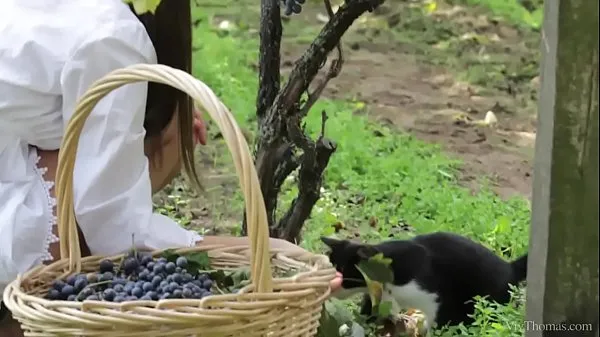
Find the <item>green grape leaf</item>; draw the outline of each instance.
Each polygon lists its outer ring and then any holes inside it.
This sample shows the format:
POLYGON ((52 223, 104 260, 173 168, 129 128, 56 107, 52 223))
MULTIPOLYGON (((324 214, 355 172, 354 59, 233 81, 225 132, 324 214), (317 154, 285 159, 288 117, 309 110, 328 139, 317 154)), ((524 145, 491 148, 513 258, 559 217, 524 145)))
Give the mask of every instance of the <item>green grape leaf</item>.
POLYGON ((160 254, 160 257, 167 259, 167 261, 171 262, 175 262, 176 260, 180 255, 175 252, 175 249, 167 249, 160 254))
POLYGON ((364 337, 366 336, 365 329, 359 324, 355 322, 352 323, 351 332, 351 337, 364 337))
POLYGON ((124 2, 128 4, 132 4, 135 12, 139 15, 143 14, 147 12, 154 14, 161 1, 162 0, 124 0, 124 2))
POLYGON ((340 337, 340 328, 345 324, 348 326, 352 325, 352 336, 357 337, 364 337, 364 328, 362 336, 354 331, 360 331, 361 326, 354 326, 359 324, 353 323, 353 316, 346 305, 340 300, 333 298, 331 298, 325 302, 323 308, 320 321, 320 325, 318 329, 316 337, 340 337))
POLYGON ((216 270, 209 273, 210 278, 214 281, 218 288, 227 293, 234 293, 238 290, 247 285, 251 275, 249 268, 243 268, 234 271, 230 271, 216 270))
POLYGON ((342 323, 338 322, 332 314, 326 309, 322 312, 317 333, 316 337, 340 337, 339 332, 339 327, 342 323))
POLYGON ((393 283, 394 277, 393 272, 390 266, 392 262, 391 258, 387 258, 381 253, 377 254, 367 260, 361 261, 357 266, 358 269, 372 281, 375 281, 381 283, 393 283))
POLYGON ((207 270, 211 268, 211 263, 210 258, 207 252, 195 252, 193 253, 185 254, 181 255, 187 257, 189 268, 188 266, 188 271, 192 265, 197 270, 207 270))
POLYGON ((176 262, 177 258, 181 256, 185 257, 188 261, 188 266, 186 269, 193 274, 195 274, 203 270, 209 270, 211 267, 210 258, 207 252, 192 252, 180 254, 176 253, 174 249, 167 249, 160 254, 160 256, 165 258, 170 262, 176 262))
POLYGON ((388 301, 384 301, 386 302, 382 302, 378 305, 378 309, 377 312, 379 317, 387 317, 391 315, 392 309, 392 302, 388 301))
POLYGON ((236 288, 240 288, 244 285, 245 281, 251 280, 250 279, 250 270, 248 269, 241 269, 234 271, 231 275, 232 280, 233 284, 232 287, 236 288))
POLYGON ((394 277, 393 272, 390 266, 393 260, 384 257, 382 253, 379 253, 368 259, 362 261, 356 266, 363 276, 367 284, 368 291, 371 299, 372 305, 374 308, 380 304, 383 291, 383 284, 388 283, 393 283, 394 277))

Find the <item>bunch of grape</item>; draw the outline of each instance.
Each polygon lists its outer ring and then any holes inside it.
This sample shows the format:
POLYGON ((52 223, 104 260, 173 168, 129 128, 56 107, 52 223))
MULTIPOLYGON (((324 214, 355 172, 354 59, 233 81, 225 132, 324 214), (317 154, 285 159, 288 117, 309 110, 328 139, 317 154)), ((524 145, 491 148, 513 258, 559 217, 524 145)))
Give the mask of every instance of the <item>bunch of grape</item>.
POLYGON ((178 257, 175 262, 169 262, 164 256, 156 259, 149 255, 141 254, 130 254, 123 261, 120 266, 116 266, 110 259, 101 261, 98 272, 86 274, 75 274, 70 276, 65 280, 55 280, 46 296, 47 299, 54 300, 81 301, 88 300, 118 302, 141 300, 180 299, 200 299, 212 295, 213 282, 207 274, 198 272, 196 276, 187 271, 188 261, 184 256, 178 257))
POLYGON ((302 9, 302 4, 304 4, 306 0, 281 0, 284 6, 285 7, 284 12, 286 16, 290 16, 292 13, 297 14, 301 13, 302 9))

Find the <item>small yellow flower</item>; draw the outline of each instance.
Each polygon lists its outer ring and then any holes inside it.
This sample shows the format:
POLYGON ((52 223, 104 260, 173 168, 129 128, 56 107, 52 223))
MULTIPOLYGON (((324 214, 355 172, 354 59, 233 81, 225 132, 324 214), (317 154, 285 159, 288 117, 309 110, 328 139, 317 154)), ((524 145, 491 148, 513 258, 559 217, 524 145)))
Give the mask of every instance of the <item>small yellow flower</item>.
POLYGON ((139 14, 143 14, 147 12, 154 14, 161 1, 162 0, 123 0, 126 2, 124 3, 132 4, 136 13, 139 14))
POLYGON ((425 11, 430 14, 436 11, 437 7, 437 2, 435 1, 427 1, 425 5, 425 11))

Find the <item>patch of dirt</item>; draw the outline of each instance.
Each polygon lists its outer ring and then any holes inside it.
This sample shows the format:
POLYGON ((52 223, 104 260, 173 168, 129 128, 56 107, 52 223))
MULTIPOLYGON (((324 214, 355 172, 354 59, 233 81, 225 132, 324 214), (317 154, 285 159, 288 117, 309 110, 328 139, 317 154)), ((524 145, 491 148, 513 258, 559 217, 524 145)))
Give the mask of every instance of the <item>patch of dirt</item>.
MULTIPOLYGON (((425 46, 408 43, 388 34, 374 34, 378 29, 358 25, 344 37, 344 67, 340 76, 331 81, 324 95, 333 98, 354 99, 367 103, 369 114, 374 119, 410 133, 425 141, 441 144, 446 151, 464 161, 461 182, 476 191, 479 187, 478 177, 487 176, 491 180, 494 191, 504 198, 518 195, 530 198, 531 194, 533 149, 535 137, 535 102, 537 79, 531 74, 522 75, 506 69, 519 69, 519 62, 528 64, 538 62, 529 60, 535 53, 528 50, 522 33, 507 25, 493 21, 485 16, 454 6, 445 10, 446 19, 453 20, 451 36, 473 31, 495 41, 482 49, 482 45, 449 51, 446 56, 460 61, 443 61, 444 54, 419 56, 416 50, 425 50, 448 40, 448 35, 425 46), (469 71, 468 64, 462 62, 456 52, 462 53, 465 58, 472 57, 476 53, 483 53, 492 58, 506 60, 508 65, 498 71, 498 75, 483 73, 484 78, 495 78, 494 83, 470 84, 459 80, 457 74, 461 71, 469 71), (456 117, 465 115, 474 120, 483 119, 488 111, 493 111, 499 122, 494 127, 474 126, 457 122, 456 117), (436 62, 431 62, 432 57, 443 58, 436 62)), ((307 44, 284 45, 284 64, 290 66, 305 49, 307 44)), ((389 20, 406 10, 407 2, 401 2, 387 9, 383 18, 389 20)), ((311 10, 309 6, 302 15, 307 21, 322 15, 322 10, 316 7, 311 10)))
POLYGON ((153 196, 154 205, 160 205, 157 211, 176 219, 186 228, 199 230, 206 235, 235 235, 239 233, 241 219, 239 215, 243 213, 243 209, 232 207, 230 202, 240 190, 239 183, 229 152, 216 127, 208 130, 211 146, 206 146, 196 151, 197 161, 196 167, 203 169, 198 173, 203 193, 196 193, 182 175, 175 178, 173 182, 153 196))
POLYGON ((408 55, 391 56, 383 53, 374 53, 363 50, 346 54, 347 62, 342 76, 331 82, 326 94, 331 97, 351 95, 369 104, 371 116, 377 120, 397 127, 425 141, 442 144, 447 151, 464 161, 462 181, 468 186, 476 189, 478 185, 476 178, 483 174, 491 177, 496 192, 500 195, 506 197, 517 195, 529 196, 531 185, 531 165, 533 141, 520 135, 514 131, 530 132, 534 129, 529 121, 494 110, 499 102, 509 105, 503 97, 474 96, 470 86, 453 81, 450 75, 441 70, 422 66, 408 55), (486 112, 495 111, 499 121, 498 125, 502 133, 487 127, 475 127, 456 122, 453 117, 466 113, 473 119, 482 119, 486 112), (363 75, 366 70, 369 74, 363 75))

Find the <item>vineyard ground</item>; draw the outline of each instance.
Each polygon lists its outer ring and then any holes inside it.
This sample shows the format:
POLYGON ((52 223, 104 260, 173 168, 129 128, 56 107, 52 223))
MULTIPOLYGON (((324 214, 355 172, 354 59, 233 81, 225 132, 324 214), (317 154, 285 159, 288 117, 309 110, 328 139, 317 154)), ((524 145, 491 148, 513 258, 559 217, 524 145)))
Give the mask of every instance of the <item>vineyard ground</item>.
MULTIPOLYGON (((455 4, 437 1, 435 7, 421 0, 403 1, 397 0, 360 19, 345 36, 343 42, 345 65, 339 77, 331 81, 322 98, 307 117, 307 129, 313 137, 320 131, 320 110, 326 110, 329 116, 325 135, 337 142, 338 148, 327 169, 322 196, 305 225, 300 245, 312 251, 324 251, 319 236, 331 235, 371 242, 440 230, 461 233, 481 242, 509 259, 527 250, 530 210, 531 168, 535 136, 539 33, 524 24, 521 14, 506 3, 518 4, 517 0, 454 0, 455 4), (482 119, 491 110, 499 121, 493 127, 475 126, 468 122, 482 119), (465 3, 479 3, 487 6, 466 6, 465 3)), ((204 0, 194 10, 194 74, 211 87, 230 109, 252 142, 256 134, 255 102, 257 90, 259 5, 251 0, 204 0)), ((191 191, 184 179, 179 178, 155 197, 157 210, 178 220, 184 226, 211 235, 238 235, 243 205, 231 159, 219 131, 209 123, 209 145, 198 150, 198 166, 205 191, 199 194, 191 191)), ((282 75, 285 79, 297 59, 327 20, 321 2, 309 0, 301 14, 285 21, 282 54, 282 75)), ((495 322, 521 320, 523 312, 510 306, 482 310, 478 330, 462 333, 466 336, 497 335, 495 322)), ((297 189, 292 178, 283 187, 277 211, 283 212, 296 195, 297 189)), ((350 309, 356 310, 355 302, 348 302, 350 309)))
MULTIPOLYGON (((483 9, 438 2, 435 12, 427 13, 427 5, 422 1, 388 1, 384 7, 359 21, 344 38, 345 66, 339 78, 331 81, 325 95, 332 98, 365 102, 369 116, 375 121, 388 124, 428 142, 441 144, 447 152, 463 161, 461 183, 475 190, 479 187, 478 177, 483 175, 490 178, 494 191, 503 197, 520 196, 530 197, 533 148, 535 137, 536 91, 538 83, 538 34, 529 29, 509 24, 506 20, 483 9), (475 127, 456 120, 465 113, 471 120, 483 119, 488 111, 494 112, 499 121, 496 128, 475 127)), ((325 13, 321 6, 311 4, 299 18, 301 23, 291 22, 285 31, 288 36, 284 50, 284 63, 288 70, 305 49, 309 40, 320 27, 325 13)))
MULTIPOLYGON (((457 174, 459 184, 476 193, 482 187, 482 177, 491 189, 502 198, 521 197, 530 198, 532 161, 535 136, 539 33, 514 18, 515 9, 506 13, 490 11, 488 7, 438 2, 434 12, 428 12, 425 1, 388 1, 383 7, 359 20, 345 36, 343 42, 345 63, 341 75, 330 82, 323 97, 350 103, 354 114, 367 116, 371 121, 409 134, 428 143, 439 144, 448 155, 461 161, 457 174), (494 128, 469 125, 461 122, 465 117, 472 120, 482 119, 488 111, 493 111, 499 122, 494 128)), ((214 89, 219 93, 237 96, 228 106, 243 119, 239 122, 249 130, 254 130, 253 107, 256 90, 257 48, 259 7, 249 0, 217 1, 209 0, 196 9, 196 74, 209 85, 215 71, 214 89)), ((202 196, 191 196, 183 180, 178 180, 156 198, 157 203, 169 205, 163 212, 179 216, 184 212, 199 228, 214 222, 229 224, 226 233, 237 227, 237 207, 215 212, 208 209, 233 195, 237 189, 235 177, 231 169, 216 167, 223 161, 228 162, 223 145, 217 141, 202 150, 199 165, 205 167, 204 179, 207 189, 202 196)), ((284 76, 290 71, 295 61, 324 24, 325 12, 320 2, 310 1, 304 7, 302 14, 284 22, 284 32, 282 72, 284 76)), ((220 137, 212 130, 215 140, 220 137)), ((481 1, 489 5, 491 0, 481 1)))

